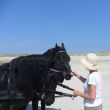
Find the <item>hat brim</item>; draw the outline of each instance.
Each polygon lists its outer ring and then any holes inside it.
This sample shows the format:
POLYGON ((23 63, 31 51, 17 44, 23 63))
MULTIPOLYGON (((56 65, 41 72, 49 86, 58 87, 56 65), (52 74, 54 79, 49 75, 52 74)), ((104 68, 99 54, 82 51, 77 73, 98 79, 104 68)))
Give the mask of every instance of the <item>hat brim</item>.
POLYGON ((99 68, 99 66, 98 65, 94 65, 89 62, 84 58, 82 60, 81 58, 81 63, 89 70, 98 70, 99 68))

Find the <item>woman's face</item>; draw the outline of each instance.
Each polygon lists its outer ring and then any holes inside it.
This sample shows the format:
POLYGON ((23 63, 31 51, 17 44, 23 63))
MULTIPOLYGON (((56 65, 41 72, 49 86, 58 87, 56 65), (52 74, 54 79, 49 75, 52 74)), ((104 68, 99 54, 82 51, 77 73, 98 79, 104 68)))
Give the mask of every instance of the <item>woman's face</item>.
POLYGON ((84 68, 88 71, 91 71, 86 67, 84 68))

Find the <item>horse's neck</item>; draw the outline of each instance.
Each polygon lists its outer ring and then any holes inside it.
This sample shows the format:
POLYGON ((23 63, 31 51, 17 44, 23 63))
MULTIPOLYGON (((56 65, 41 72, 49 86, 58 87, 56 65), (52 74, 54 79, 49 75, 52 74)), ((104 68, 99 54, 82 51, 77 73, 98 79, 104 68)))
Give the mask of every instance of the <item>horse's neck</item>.
POLYGON ((61 68, 59 62, 56 61, 56 60, 52 63, 54 64, 50 67, 53 69, 57 70, 61 70, 61 68))

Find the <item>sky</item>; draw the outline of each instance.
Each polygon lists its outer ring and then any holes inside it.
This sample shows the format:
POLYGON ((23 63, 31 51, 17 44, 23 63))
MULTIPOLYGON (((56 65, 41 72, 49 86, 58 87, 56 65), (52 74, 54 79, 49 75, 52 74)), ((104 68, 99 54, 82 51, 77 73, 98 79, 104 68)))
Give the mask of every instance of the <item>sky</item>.
POLYGON ((68 53, 94 52, 106 51, 110 51, 110 0, 0 0, 0 54, 6 54, 6 53, 10 54, 14 54, 18 53, 22 54, 26 53, 30 54, 35 53, 42 53, 49 49, 54 47, 56 43, 59 45, 63 42, 68 53))

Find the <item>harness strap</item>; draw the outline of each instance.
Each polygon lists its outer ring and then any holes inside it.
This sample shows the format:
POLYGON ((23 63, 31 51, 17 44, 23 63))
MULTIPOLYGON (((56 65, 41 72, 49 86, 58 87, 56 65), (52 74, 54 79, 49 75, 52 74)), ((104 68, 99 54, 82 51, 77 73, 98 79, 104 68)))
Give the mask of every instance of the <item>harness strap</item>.
POLYGON ((57 72, 61 72, 61 71, 51 68, 50 67, 50 71, 57 72))
POLYGON ((60 51, 56 53, 56 55, 60 53, 63 53, 67 51, 60 51))

